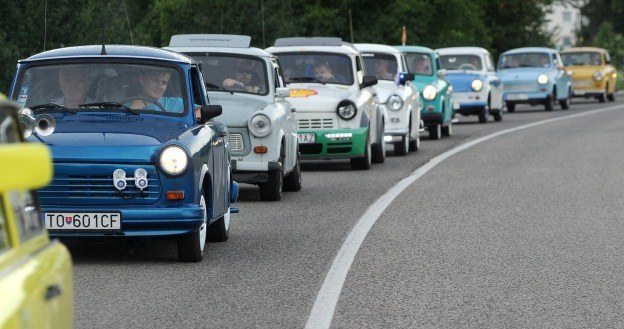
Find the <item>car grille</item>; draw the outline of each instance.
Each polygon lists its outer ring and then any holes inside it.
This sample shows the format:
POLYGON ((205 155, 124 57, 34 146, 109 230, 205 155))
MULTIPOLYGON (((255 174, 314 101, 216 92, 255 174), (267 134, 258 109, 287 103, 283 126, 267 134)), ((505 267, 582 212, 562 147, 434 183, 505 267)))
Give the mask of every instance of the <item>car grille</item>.
POLYGON ((298 129, 333 129, 334 127, 334 122, 332 118, 324 118, 320 119, 299 119, 298 122, 298 129))
POLYGON ((230 136, 230 150, 233 151, 243 151, 244 149, 244 144, 242 135, 238 133, 231 133, 230 136))
POLYGON ((509 83, 505 83, 504 86, 504 90, 507 91, 526 90, 536 90, 537 88, 537 84, 535 83, 519 83, 515 84, 509 83))
POLYGON ((154 167, 137 165, 133 166, 98 165, 64 165, 55 165, 54 170, 55 174, 51 183, 38 191, 38 197, 43 205, 60 205, 64 206, 79 205, 92 205, 97 206, 101 205, 154 204, 160 199, 161 191, 157 172, 154 167), (128 176, 132 176, 135 169, 140 167, 146 169, 148 173, 148 186, 142 191, 135 187, 133 180, 127 180, 127 187, 120 192, 113 185, 113 171, 117 168, 122 168, 126 171, 128 176))

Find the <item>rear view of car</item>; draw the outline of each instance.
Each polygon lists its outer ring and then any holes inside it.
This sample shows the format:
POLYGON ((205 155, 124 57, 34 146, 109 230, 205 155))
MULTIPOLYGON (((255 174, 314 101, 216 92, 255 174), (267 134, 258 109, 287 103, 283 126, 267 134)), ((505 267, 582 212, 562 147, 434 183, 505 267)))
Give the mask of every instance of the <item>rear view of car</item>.
POLYGON ((586 47, 570 48, 561 52, 561 56, 566 69, 571 72, 573 87, 573 97, 595 98, 602 102, 606 100, 614 101, 617 87, 617 71, 611 64, 611 58, 607 50, 601 48, 586 47))

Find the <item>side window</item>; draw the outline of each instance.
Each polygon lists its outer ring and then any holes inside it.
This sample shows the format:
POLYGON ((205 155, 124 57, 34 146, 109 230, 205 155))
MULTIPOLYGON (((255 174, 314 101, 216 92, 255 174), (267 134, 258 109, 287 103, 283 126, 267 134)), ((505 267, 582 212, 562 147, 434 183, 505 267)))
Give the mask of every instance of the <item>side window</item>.
POLYGON ((609 53, 607 52, 604 53, 605 59, 605 63, 609 64, 611 63, 611 59, 609 53))
POLYGON ((485 57, 486 61, 486 65, 487 71, 495 71, 492 59, 490 54, 487 54, 485 57))
POLYGON ((408 72, 408 71, 407 67, 408 68, 406 59, 404 54, 401 54, 401 63, 402 71, 404 72, 408 72))
POLYGON ((275 67, 274 72, 274 80, 275 88, 279 88, 285 85, 283 79, 283 77, 281 76, 279 67, 275 67))
POLYGON ((42 233, 43 231, 42 221, 39 215, 39 210, 32 191, 12 191, 8 193, 9 201, 16 219, 20 237, 20 241, 25 241, 33 237, 42 233))
POLYGON ((556 54, 552 54, 552 56, 553 66, 557 66, 557 65, 562 62, 558 59, 558 55, 556 54))
POLYGON ((8 233, 6 225, 6 220, 4 216, 4 204, 3 206, 1 199, 0 201, 0 254, 9 249, 8 233))
POLYGON ((357 81, 360 86, 363 82, 363 78, 364 74, 363 67, 360 56, 356 56, 356 69, 357 81))
POLYGON ((192 91, 192 104, 196 105, 201 105, 205 104, 204 97, 201 95, 206 95, 205 86, 200 82, 203 81, 201 74, 199 70, 196 66, 191 67, 192 91))

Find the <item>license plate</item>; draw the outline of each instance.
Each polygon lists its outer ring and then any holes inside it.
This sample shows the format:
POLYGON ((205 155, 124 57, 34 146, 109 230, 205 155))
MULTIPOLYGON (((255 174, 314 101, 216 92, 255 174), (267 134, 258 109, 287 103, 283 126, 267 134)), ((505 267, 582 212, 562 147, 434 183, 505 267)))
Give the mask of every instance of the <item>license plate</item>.
POLYGON ((48 213, 44 213, 44 220, 45 228, 51 230, 96 230, 98 231, 121 230, 121 213, 107 213, 103 212, 91 213, 69 213, 65 212, 61 213, 48 213))
POLYGON ((299 133, 298 136, 298 142, 301 144, 308 144, 315 143, 315 133, 299 133))
POLYGON ((509 100, 526 100, 528 99, 528 95, 526 94, 509 94, 506 99, 509 100))

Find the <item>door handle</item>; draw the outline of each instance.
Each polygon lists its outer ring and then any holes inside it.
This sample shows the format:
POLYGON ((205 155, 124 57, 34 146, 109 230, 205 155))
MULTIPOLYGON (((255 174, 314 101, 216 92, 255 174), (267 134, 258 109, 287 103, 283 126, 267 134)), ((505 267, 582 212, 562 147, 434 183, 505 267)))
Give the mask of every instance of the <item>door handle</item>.
POLYGON ((62 293, 62 291, 59 285, 55 284, 54 284, 47 287, 45 295, 45 301, 50 300, 61 295, 62 293))
POLYGON ((219 131, 219 135, 220 137, 224 137, 227 136, 227 132, 225 131, 219 131))

